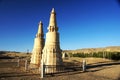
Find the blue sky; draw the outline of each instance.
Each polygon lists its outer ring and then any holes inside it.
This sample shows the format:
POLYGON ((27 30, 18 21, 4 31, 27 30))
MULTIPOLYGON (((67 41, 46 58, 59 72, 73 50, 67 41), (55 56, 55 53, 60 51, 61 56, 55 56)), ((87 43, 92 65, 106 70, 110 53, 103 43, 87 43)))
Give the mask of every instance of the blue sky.
POLYGON ((59 28, 60 38, 60 45, 61 49, 65 50, 66 49, 70 49, 91 48, 99 47, 114 46, 120 46, 120 5, 117 0, 0 0, 0 50, 16 51, 25 52, 26 52, 28 48, 31 52, 32 50, 35 36, 38 28, 38 24, 40 20, 43 22, 44 32, 44 34, 46 34, 49 21, 50 13, 52 8, 54 7, 57 14, 57 23, 59 28))

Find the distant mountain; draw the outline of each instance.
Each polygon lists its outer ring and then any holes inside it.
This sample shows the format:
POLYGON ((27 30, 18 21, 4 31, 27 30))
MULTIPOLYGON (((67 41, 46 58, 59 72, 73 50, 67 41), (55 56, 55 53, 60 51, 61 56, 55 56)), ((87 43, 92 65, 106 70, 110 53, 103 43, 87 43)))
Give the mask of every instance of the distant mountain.
POLYGON ((73 50, 63 50, 63 52, 70 53, 74 53, 72 54, 77 53, 87 53, 100 52, 106 51, 109 52, 120 52, 120 46, 107 46, 109 47, 96 48, 86 48, 73 50))

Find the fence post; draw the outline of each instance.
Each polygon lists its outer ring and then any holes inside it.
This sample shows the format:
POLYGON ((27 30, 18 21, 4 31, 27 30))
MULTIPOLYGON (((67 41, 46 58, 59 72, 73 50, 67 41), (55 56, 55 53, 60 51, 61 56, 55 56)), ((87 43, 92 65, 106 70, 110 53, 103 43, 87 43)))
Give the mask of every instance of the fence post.
POLYGON ((43 80, 45 73, 45 65, 43 64, 43 60, 40 62, 42 62, 41 65, 41 77, 43 80))
POLYGON ((25 71, 27 71, 27 60, 25 60, 25 71))
POLYGON ((83 67, 83 72, 87 71, 86 70, 86 60, 83 60, 82 69, 83 67))
POLYGON ((17 66, 19 67, 19 64, 20 60, 18 58, 18 62, 17 66))

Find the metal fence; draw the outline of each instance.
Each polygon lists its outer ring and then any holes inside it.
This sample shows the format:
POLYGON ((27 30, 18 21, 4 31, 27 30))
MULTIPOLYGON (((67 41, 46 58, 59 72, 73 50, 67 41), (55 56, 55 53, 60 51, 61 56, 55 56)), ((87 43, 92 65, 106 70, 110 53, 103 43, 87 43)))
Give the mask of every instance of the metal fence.
POLYGON ((3 68, 8 68, 6 67, 11 68, 16 68, 22 71, 32 72, 33 73, 40 74, 41 75, 41 79, 42 78, 47 75, 52 74, 67 73, 67 72, 76 71, 85 71, 86 69, 86 62, 84 61, 80 63, 72 64, 57 65, 42 65, 39 67, 32 67, 31 69, 30 64, 30 62, 28 60, 22 59, 0 59, 0 66, 1 70, 3 68))
POLYGON ((15 59, 0 59, 0 68, 5 68, 12 67, 16 67, 17 65, 17 60, 15 59))
POLYGON ((1 70, 3 68, 20 68, 18 69, 26 70, 27 68, 27 61, 24 59, 0 59, 0 66, 1 70))
POLYGON ((49 74, 62 73, 66 72, 75 71, 82 70, 82 65, 77 66, 79 65, 44 65, 45 73, 45 74, 49 74))
POLYGON ((85 72, 86 70, 86 62, 87 61, 83 60, 84 61, 78 64, 74 64, 68 65, 69 64, 63 65, 41 65, 41 69, 40 67, 41 71, 41 78, 42 78, 49 74, 54 75, 52 74, 64 73, 76 71, 81 71, 85 72))

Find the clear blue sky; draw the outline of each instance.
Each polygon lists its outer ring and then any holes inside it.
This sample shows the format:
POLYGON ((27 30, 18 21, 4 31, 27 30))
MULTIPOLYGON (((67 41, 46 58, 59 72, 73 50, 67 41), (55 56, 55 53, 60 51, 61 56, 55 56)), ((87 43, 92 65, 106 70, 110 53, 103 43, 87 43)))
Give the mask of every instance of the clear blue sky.
POLYGON ((38 24, 40 20, 43 22, 44 29, 44 33, 46 34, 49 21, 50 13, 52 8, 54 7, 57 14, 57 23, 59 28, 60 36, 60 43, 61 49, 65 50, 66 49, 70 49, 91 48, 97 47, 114 46, 120 46, 120 5, 117 0, 0 0, 0 50, 4 50, 17 51, 25 52, 28 48, 31 52, 32 50, 35 36, 38 28, 38 24))

